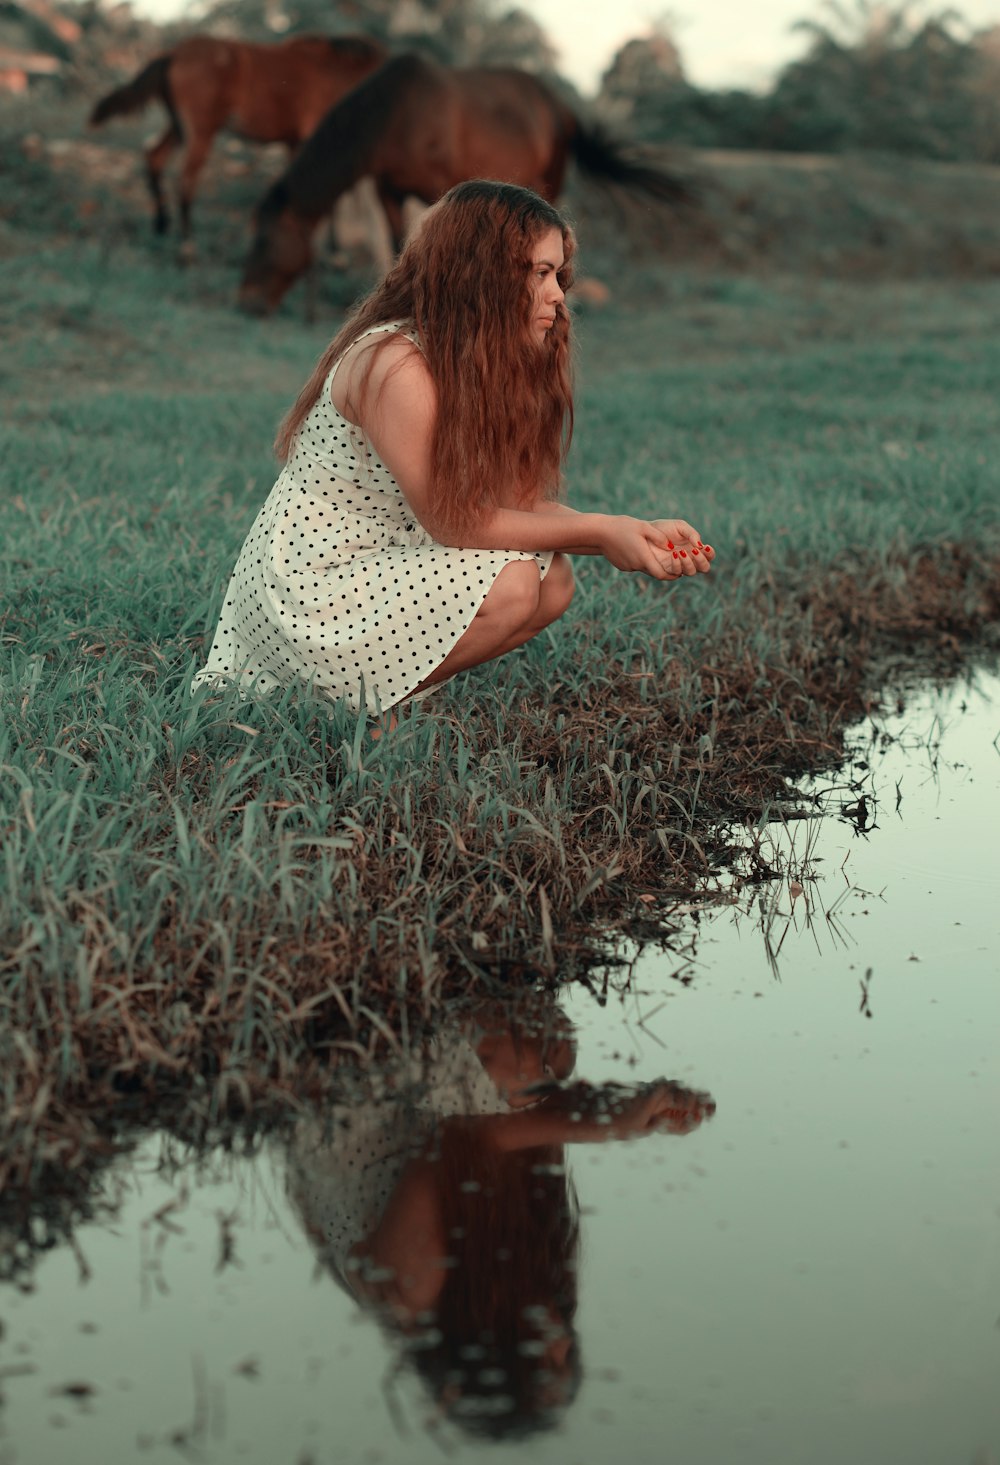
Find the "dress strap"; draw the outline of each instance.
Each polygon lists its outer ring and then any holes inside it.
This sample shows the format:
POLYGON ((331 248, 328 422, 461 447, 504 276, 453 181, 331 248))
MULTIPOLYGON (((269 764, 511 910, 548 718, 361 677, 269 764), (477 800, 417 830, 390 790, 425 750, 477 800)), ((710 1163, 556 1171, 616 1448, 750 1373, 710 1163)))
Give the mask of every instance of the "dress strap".
POLYGON ((403 335, 413 343, 418 349, 423 350, 412 322, 401 319, 395 321, 383 322, 368 328, 346 348, 331 366, 324 386, 325 394, 329 395, 333 380, 339 367, 346 356, 363 341, 376 334, 396 333, 403 335))
POLYGON ((419 341, 413 322, 405 319, 399 319, 394 321, 383 322, 369 328, 358 337, 356 341, 351 343, 350 349, 359 342, 374 334, 392 332, 402 334, 419 346, 419 341))

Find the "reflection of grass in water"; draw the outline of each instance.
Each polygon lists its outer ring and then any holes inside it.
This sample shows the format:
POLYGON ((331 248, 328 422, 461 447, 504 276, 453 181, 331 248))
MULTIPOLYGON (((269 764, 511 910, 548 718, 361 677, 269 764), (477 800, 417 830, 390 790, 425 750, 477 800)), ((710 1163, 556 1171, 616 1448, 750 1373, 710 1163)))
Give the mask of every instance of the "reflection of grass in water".
POLYGON ((9 327, 0 532, 6 578, 2 731, 5 885, 0 1045, 5 1121, 48 1162, 64 1157, 60 1135, 80 1134, 71 1105, 123 1089, 196 1081, 214 1113, 320 1082, 331 1042, 367 1053, 407 1014, 416 1023, 499 953, 545 969, 582 959, 593 931, 655 933, 661 906, 701 890, 725 853, 731 819, 755 821, 791 775, 831 762, 884 657, 914 636, 928 649, 959 650, 995 611, 998 294, 995 284, 869 287, 670 273, 646 299, 622 280, 616 306, 581 317, 584 382, 570 479, 574 502, 635 513, 686 512, 720 550, 712 582, 664 588, 583 561, 572 618, 374 745, 343 711, 287 698, 256 706, 186 695, 240 543, 273 478, 269 434, 324 343, 331 321, 305 328, 291 308, 264 325, 232 311, 233 259, 203 248, 203 262, 186 274, 134 233, 105 246, 9 227, 0 290, 9 327))
POLYGON ((823 836, 824 815, 816 804, 812 809, 791 807, 768 811, 760 825, 750 833, 744 846, 734 853, 731 895, 738 916, 751 917, 762 938, 765 956, 774 977, 780 978, 780 958, 787 937, 808 933, 819 951, 825 940, 838 947, 849 943, 837 913, 843 899, 856 891, 845 874, 845 887, 829 905, 821 874, 815 869, 823 836))
MULTIPOLYGON (((817 868, 827 859, 822 852, 832 819, 851 826, 857 839, 875 838, 887 815, 899 815, 906 800, 904 787, 913 775, 939 789, 942 768, 960 769, 965 765, 942 760, 942 746, 949 724, 941 712, 922 707, 915 723, 908 712, 909 697, 902 687, 884 705, 870 711, 863 723, 848 733, 848 749, 838 775, 800 781, 792 799, 775 801, 766 808, 755 828, 738 833, 720 889, 733 906, 736 919, 750 919, 762 938, 765 955, 774 976, 780 979, 782 949, 790 936, 808 935, 818 951, 828 946, 846 948, 858 945, 842 919, 849 901, 882 901, 884 889, 863 889, 851 876, 850 848, 837 870, 817 868), (881 761, 889 753, 906 756, 905 773, 887 772, 881 761)), ((860 982, 862 1011, 869 1017, 870 968, 860 982)), ((911 675, 906 678, 923 704, 931 688, 911 675)), ((966 685, 969 692, 976 691, 977 677, 974 672, 966 685)))

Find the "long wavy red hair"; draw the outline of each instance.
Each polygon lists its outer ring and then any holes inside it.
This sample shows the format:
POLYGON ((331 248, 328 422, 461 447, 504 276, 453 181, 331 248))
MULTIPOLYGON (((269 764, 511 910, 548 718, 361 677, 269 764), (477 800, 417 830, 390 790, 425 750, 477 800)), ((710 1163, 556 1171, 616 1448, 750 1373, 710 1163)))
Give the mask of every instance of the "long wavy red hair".
POLYGON ((548 202, 528 188, 486 180, 473 180, 456 185, 429 210, 378 287, 363 300, 327 348, 279 429, 274 448, 281 461, 287 459, 302 423, 318 399, 333 363, 370 327, 394 320, 412 323, 438 394, 433 440, 431 509, 440 531, 455 534, 478 523, 494 508, 519 506, 557 497, 573 425, 570 315, 563 304, 557 308, 555 323, 540 344, 529 330, 533 307, 529 283, 533 249, 546 231, 561 231, 565 262, 557 277, 564 292, 570 288, 575 240, 567 219, 548 202))

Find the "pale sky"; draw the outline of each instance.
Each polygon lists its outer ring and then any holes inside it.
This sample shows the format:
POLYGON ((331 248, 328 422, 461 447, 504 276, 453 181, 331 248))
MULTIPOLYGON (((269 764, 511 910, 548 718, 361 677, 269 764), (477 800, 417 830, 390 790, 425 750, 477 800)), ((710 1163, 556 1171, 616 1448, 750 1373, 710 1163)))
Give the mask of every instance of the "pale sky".
MULTIPOLYGON (((586 94, 593 94, 612 56, 624 40, 646 33, 657 18, 665 16, 678 45, 688 78, 696 85, 712 88, 732 86, 764 87, 783 65, 803 52, 808 41, 790 28, 798 19, 825 19, 822 0, 673 0, 563 0, 520 0, 521 6, 533 15, 560 51, 559 68, 586 94)), ((956 0, 955 8, 975 31, 1000 22, 1000 0, 956 0)), ((939 13, 949 8, 948 0, 929 5, 920 14, 939 13)), ((852 12, 851 0, 844 7, 852 12)))
MULTIPOLYGON (((572 79, 584 95, 593 95, 613 54, 625 40, 646 33, 659 16, 668 17, 689 78, 696 85, 711 88, 735 86, 763 89, 783 65, 803 52, 806 39, 789 29, 800 18, 824 18, 823 0, 677 0, 672 4, 667 0, 493 0, 496 11, 517 5, 533 15, 559 50, 559 70, 572 79)), ((1000 0, 958 0, 954 7, 974 30, 1000 23, 1000 0)), ((180 15, 186 7, 183 0, 134 0, 135 11, 162 20, 180 15)), ((949 8, 948 0, 929 0, 922 13, 939 13, 949 8)))

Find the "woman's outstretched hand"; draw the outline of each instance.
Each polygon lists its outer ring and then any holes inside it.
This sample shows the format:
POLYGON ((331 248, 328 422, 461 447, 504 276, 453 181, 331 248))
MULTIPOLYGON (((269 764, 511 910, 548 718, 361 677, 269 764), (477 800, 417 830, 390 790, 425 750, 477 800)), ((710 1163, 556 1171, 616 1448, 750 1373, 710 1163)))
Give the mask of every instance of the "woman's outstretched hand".
POLYGON ((568 1085, 547 1095, 539 1108, 561 1116, 566 1124, 565 1139, 572 1141, 598 1141, 610 1139, 628 1139, 659 1132, 680 1135, 688 1134, 715 1113, 715 1102, 709 1094, 666 1079, 644 1084, 625 1086, 613 1083, 594 1086, 581 1082, 568 1085))
POLYGON ((626 1091, 619 1099, 610 1097, 607 1108, 612 1135, 616 1138, 631 1138, 655 1132, 665 1132, 680 1135, 689 1133, 715 1112, 715 1103, 707 1093, 690 1089, 673 1081, 663 1080, 643 1086, 630 1093, 626 1091))
POLYGON ((673 578, 683 572, 674 566, 668 535, 655 524, 625 515, 608 515, 604 520, 600 546, 603 556, 619 570, 630 572, 642 572, 658 579, 673 578))
POLYGON ((708 571, 715 556, 714 550, 704 543, 691 525, 681 519, 642 520, 625 515, 610 515, 605 519, 601 547, 602 554, 618 569, 627 572, 642 572, 658 579, 673 579, 708 571))
POLYGON ((714 548, 703 543, 696 530, 688 522, 678 519, 660 519, 651 521, 652 527, 664 535, 667 541, 667 550, 657 550, 658 554, 672 569, 665 578, 708 572, 715 555, 714 548))

